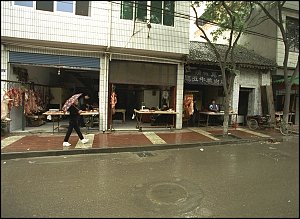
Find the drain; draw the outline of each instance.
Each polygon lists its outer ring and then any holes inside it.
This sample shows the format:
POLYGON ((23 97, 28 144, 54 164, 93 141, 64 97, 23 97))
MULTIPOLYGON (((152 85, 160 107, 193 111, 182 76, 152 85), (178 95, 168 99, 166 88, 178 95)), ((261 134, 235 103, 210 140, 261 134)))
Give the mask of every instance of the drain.
POLYGON ((140 153, 135 153, 140 157, 150 157, 155 155, 149 152, 138 152, 140 153))

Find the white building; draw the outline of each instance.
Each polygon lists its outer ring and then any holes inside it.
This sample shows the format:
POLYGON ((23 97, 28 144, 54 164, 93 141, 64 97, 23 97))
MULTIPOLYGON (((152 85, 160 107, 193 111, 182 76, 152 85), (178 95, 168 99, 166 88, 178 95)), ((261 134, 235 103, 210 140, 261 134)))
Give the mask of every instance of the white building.
MULTIPOLYGON (((250 34, 244 35, 241 39, 241 44, 250 49, 255 51, 263 56, 273 60, 277 63, 278 67, 275 72, 273 70, 272 79, 277 80, 283 78, 284 42, 283 44, 281 32, 278 26, 274 24, 274 22, 270 20, 267 20, 251 30, 255 32, 260 34, 250 34)), ((296 40, 292 43, 289 49, 289 53, 288 66, 289 76, 293 72, 296 66, 297 62, 299 58, 299 1, 287 1, 283 6, 283 10, 282 15, 284 24, 288 24, 285 27, 286 33, 296 40)), ((291 99, 291 105, 290 110, 296 112, 295 124, 299 124, 299 94, 298 90, 292 90, 291 99)), ((283 109, 284 90, 280 90, 274 89, 275 101, 275 106, 276 110, 282 111, 283 109)), ((269 12, 276 17, 276 11, 274 10, 269 12)))
MULTIPOLYGON (((110 94, 114 88, 118 96, 117 108, 126 108, 126 117, 131 117, 134 107, 139 107, 143 103, 149 107, 160 106, 161 94, 165 91, 169 92, 170 107, 174 108, 178 113, 176 117, 176 128, 180 129, 182 125, 182 108, 184 73, 183 56, 189 54, 189 21, 188 17, 190 6, 188 1, 147 1, 148 7, 138 2, 106 1, 1 1, 1 78, 2 88, 16 87, 21 86, 29 87, 29 82, 33 82, 36 90, 43 93, 44 100, 51 94, 50 106, 56 108, 60 108, 66 98, 75 92, 91 92, 92 97, 99 106, 99 130, 105 131, 110 128, 110 94), (19 80, 25 83, 13 83, 19 80), (50 93, 46 91, 49 87, 50 93), (159 8, 163 10, 154 10, 159 8)), ((22 107, 13 107, 10 113, 11 122, 10 130, 23 129, 25 125, 22 107)), ((2 89, 1 94, 1 99, 4 93, 2 89)))
MULTIPOLYGON (((262 87, 271 85, 271 70, 276 67, 276 63, 270 59, 264 57, 258 52, 256 53, 245 48, 237 48, 236 62, 238 71, 235 78, 232 97, 231 110, 239 114, 238 123, 245 123, 246 115, 251 115, 262 114, 262 102, 261 97, 263 94, 262 87)), ((190 22, 190 40, 191 42, 190 53, 188 57, 190 71, 184 75, 187 77, 193 77, 198 71, 198 79, 206 73, 209 75, 214 74, 221 74, 218 63, 213 51, 209 47, 205 39, 201 37, 203 35, 196 25, 195 13, 191 8, 190 12, 192 18, 190 22)), ((211 99, 215 99, 218 104, 222 105, 224 100, 222 89, 223 85, 219 83, 213 83, 212 78, 208 77, 203 81, 193 82, 185 80, 185 93, 194 93, 194 95, 197 99, 198 107, 206 111, 211 99)), ((210 23, 202 23, 200 24, 211 41, 215 43, 220 54, 224 56, 228 44, 229 32, 225 32, 214 42, 211 33, 219 28, 218 26, 210 23)), ((205 9, 205 4, 202 4, 200 8, 196 8, 199 18, 205 9)), ((239 41, 238 45, 241 45, 241 41, 239 41)))

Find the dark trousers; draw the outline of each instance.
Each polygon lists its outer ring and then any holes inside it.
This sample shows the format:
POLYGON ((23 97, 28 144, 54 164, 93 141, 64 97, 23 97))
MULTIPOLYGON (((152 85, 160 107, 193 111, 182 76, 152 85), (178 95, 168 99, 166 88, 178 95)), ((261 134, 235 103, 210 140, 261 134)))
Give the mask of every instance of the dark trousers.
POLYGON ((64 142, 68 142, 70 136, 73 130, 73 127, 81 140, 84 138, 80 130, 78 123, 78 121, 71 121, 70 120, 69 125, 66 135, 64 139, 64 142))

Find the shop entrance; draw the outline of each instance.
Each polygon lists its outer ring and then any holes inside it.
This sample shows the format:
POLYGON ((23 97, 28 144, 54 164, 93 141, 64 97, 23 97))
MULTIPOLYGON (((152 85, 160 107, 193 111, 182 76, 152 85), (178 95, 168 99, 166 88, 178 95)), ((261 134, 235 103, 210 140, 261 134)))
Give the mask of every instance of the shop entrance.
MULTIPOLYGON (((109 93, 109 103, 111 103, 111 96, 114 91, 117 96, 117 102, 115 106, 115 110, 108 108, 108 129, 112 128, 116 130, 120 130, 124 129, 129 130, 136 129, 136 119, 134 118, 134 109, 139 110, 143 108, 150 109, 162 109, 163 103, 167 103, 168 107, 175 109, 177 76, 177 65, 160 63, 143 62, 119 60, 113 60, 110 62, 109 85, 110 90, 109 93)), ((146 115, 143 122, 147 123, 151 122, 149 113, 149 119, 146 115)))
MULTIPOLYGON (((97 109, 99 100, 98 98, 99 82, 99 71, 95 70, 64 68, 59 68, 52 66, 41 66, 11 63, 10 66, 9 82, 7 86, 6 90, 17 88, 22 90, 26 89, 31 91, 38 97, 38 101, 35 101, 37 110, 29 113, 24 113, 22 106, 16 107, 12 107, 10 111, 10 118, 13 118, 10 124, 10 132, 26 131, 53 132, 52 121, 46 118, 48 117, 42 114, 49 110, 60 110, 67 99, 75 93, 84 93, 90 95, 90 101, 97 109)), ((60 130, 67 126, 67 117, 65 118, 62 115, 60 125, 60 130), (64 118, 66 121, 64 124, 64 118)), ((98 124, 96 124, 95 129, 97 128, 98 124)))
MULTIPOLYGON (((128 84, 111 84, 110 86, 116 94, 117 99, 114 112, 113 114, 111 108, 109 111, 109 116, 112 118, 108 121, 111 123, 111 128, 115 130, 136 130, 136 119, 134 115, 134 109, 162 109, 165 104, 170 108, 175 108, 175 87, 158 86, 152 85, 142 85, 134 84, 136 85, 128 84)), ((150 115, 143 118, 143 122, 151 124, 151 120, 150 115)))
POLYGON ((239 94, 238 111, 238 123, 246 124, 246 116, 248 115, 248 111, 249 95, 253 89, 247 88, 240 88, 239 94))

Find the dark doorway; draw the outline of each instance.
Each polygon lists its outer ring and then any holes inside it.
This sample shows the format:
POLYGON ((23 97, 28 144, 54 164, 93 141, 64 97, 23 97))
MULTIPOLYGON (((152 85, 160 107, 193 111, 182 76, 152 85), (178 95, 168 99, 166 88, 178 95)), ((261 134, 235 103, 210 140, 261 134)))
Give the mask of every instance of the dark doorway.
POLYGON ((251 89, 241 88, 240 87, 239 98, 238 111, 238 115, 243 116, 243 124, 246 124, 246 117, 248 113, 248 106, 249 98, 249 94, 251 91, 251 89))

